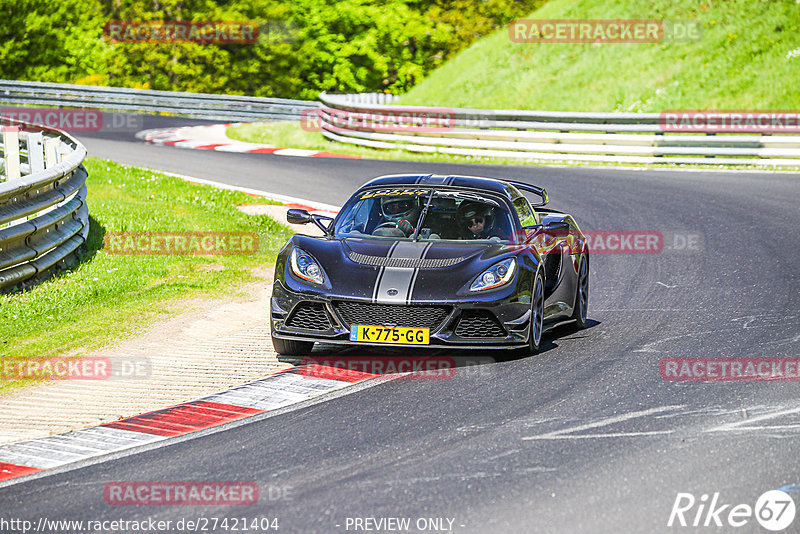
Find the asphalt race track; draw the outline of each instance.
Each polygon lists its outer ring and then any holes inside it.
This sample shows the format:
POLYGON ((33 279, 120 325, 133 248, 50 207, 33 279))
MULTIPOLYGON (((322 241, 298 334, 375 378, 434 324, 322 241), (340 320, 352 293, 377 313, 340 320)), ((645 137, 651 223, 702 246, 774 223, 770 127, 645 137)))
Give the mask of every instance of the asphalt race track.
MULTIPOLYGON (((547 187, 554 207, 572 213, 584 230, 659 230, 666 236, 664 251, 654 254, 593 254, 589 315, 594 326, 578 334, 564 326, 545 336, 541 353, 459 370, 449 380, 396 380, 326 402, 207 436, 0 489, 0 509, 5 517, 85 520, 220 517, 278 517, 281 532, 355 532, 351 518, 411 517, 453 519, 452 532, 655 532, 667 530, 667 522, 678 493, 719 495, 719 504, 754 506, 761 493, 800 482, 800 383, 793 381, 713 382, 667 382, 659 376, 662 357, 800 357, 800 176, 789 174, 653 171, 573 168, 479 166, 241 154, 150 146, 135 142, 132 135, 80 136, 91 155, 333 204, 342 203, 356 186, 376 175, 401 172, 475 174, 516 179, 547 187), (258 506, 109 506, 102 501, 105 483, 132 480, 255 481, 263 494, 258 506), (667 250, 688 234, 699 236, 697 250, 667 250)), ((153 119, 148 128, 174 123, 176 119, 153 119)), ((740 531, 761 531, 754 517, 740 531)), ((694 520, 696 506, 685 517, 694 520)))

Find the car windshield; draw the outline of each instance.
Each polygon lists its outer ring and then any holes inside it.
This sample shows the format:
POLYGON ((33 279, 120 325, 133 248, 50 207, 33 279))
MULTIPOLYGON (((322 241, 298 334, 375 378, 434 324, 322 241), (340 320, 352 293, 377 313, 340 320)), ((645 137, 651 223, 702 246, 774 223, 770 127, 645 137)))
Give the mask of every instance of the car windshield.
POLYGON ((337 237, 368 237, 398 239, 469 241, 482 241, 507 243, 513 239, 513 220, 505 204, 499 197, 483 192, 436 190, 420 188, 394 188, 392 189, 368 190, 360 193, 345 206, 337 220, 334 231, 337 237))

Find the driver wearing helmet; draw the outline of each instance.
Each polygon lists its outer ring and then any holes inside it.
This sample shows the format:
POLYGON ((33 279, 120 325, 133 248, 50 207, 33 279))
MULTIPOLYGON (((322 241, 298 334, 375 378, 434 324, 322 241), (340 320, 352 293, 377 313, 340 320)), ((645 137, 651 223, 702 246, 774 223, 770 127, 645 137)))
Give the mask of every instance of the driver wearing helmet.
POLYGON ((384 219, 384 224, 391 222, 396 224, 396 228, 402 231, 406 237, 412 235, 415 230, 414 224, 417 222, 421 213, 421 207, 417 196, 406 196, 380 197, 381 209, 381 214, 384 219))
POLYGON ((493 209, 484 203, 465 201, 459 208, 459 216, 463 230, 464 239, 487 239, 492 237, 492 231, 494 228, 494 216, 493 209))

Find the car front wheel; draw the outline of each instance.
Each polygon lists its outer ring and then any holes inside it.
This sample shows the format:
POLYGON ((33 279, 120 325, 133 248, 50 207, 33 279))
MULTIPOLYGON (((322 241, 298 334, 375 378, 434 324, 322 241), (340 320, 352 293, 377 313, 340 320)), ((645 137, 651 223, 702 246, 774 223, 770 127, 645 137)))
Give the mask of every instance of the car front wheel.
POLYGON ((275 350, 279 355, 288 356, 307 355, 313 350, 314 342, 307 341, 291 340, 278 338, 273 335, 272 338, 272 344, 275 350))
POLYGON ((544 280, 541 272, 538 272, 534 283, 531 300, 532 309, 531 314, 531 320, 529 338, 529 346, 531 353, 536 353, 539 349, 541 345, 541 340, 543 329, 544 301, 544 280))
POLYGON ((585 329, 587 326, 588 300, 589 296, 589 262, 587 253, 580 256, 578 271, 574 309, 571 318, 575 320, 575 325, 577 329, 585 329))

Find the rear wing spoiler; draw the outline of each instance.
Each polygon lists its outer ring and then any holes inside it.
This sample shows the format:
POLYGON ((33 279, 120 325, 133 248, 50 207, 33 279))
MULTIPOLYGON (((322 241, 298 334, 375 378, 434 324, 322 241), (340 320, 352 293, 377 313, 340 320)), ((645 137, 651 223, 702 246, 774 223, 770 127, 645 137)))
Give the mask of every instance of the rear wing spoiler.
POLYGON ((514 186, 518 189, 536 194, 542 198, 542 202, 537 204, 532 204, 533 207, 542 207, 548 204, 549 198, 547 193, 545 189, 529 184, 516 181, 502 180, 514 186))

